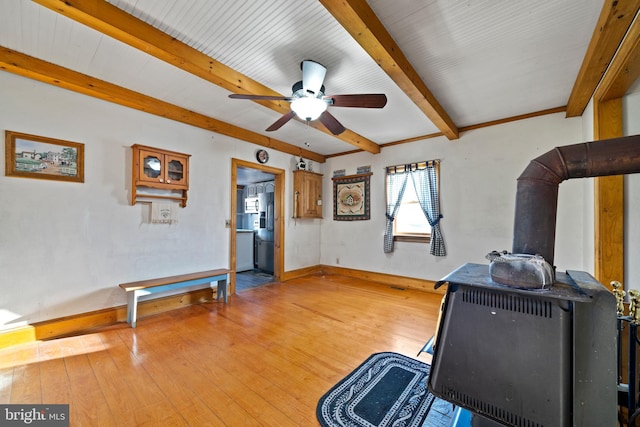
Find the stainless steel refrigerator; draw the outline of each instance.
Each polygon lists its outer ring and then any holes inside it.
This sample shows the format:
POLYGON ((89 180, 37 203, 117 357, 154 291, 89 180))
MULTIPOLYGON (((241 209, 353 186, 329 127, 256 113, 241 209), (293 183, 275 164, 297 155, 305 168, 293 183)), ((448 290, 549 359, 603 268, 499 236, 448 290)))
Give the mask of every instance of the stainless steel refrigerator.
POLYGON ((274 193, 262 193, 258 194, 259 205, 258 220, 254 222, 255 236, 255 263, 258 269, 262 270, 269 273, 273 273, 274 269, 274 193))

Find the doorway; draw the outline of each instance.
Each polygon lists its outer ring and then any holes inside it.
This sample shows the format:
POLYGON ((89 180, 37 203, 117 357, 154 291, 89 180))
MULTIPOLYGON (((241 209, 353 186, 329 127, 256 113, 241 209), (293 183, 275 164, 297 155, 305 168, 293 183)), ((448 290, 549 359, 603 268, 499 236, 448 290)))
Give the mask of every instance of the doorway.
POLYGON ((283 273, 283 241, 284 225, 283 206, 284 170, 232 158, 232 208, 230 226, 231 230, 230 247, 230 267, 233 272, 230 285, 231 293, 279 280, 283 273))

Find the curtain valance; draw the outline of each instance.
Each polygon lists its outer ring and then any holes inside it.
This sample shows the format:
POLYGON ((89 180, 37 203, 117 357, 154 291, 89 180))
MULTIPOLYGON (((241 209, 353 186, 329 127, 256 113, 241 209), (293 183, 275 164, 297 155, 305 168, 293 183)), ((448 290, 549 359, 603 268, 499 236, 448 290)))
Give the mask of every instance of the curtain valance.
POLYGON ((388 175, 407 172, 412 171, 425 169, 439 165, 440 161, 439 159, 435 159, 437 160, 432 160, 399 165, 389 166, 386 167, 385 170, 388 175))

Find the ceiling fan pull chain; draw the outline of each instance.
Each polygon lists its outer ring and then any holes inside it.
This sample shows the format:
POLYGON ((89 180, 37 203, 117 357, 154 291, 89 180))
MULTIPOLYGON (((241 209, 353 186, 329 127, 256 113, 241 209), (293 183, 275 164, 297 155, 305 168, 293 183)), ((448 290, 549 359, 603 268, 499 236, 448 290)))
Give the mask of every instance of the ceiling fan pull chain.
POLYGON ((307 148, 310 148, 309 138, 310 120, 306 120, 306 138, 304 144, 307 148))

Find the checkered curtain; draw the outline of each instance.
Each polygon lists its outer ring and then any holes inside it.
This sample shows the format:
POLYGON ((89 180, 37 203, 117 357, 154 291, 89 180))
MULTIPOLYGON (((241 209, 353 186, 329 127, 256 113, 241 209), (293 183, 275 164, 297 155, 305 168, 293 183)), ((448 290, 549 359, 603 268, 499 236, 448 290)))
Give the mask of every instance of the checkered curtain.
POLYGON ((387 192, 386 227, 384 237, 384 253, 389 253, 394 251, 393 222, 404 193, 408 177, 408 173, 386 174, 387 186, 386 184, 387 192))
POLYGON ((436 165, 432 162, 427 162, 427 168, 415 170, 411 172, 412 179, 418 200, 431 228, 431 233, 430 254, 436 256, 446 256, 446 249, 440 226, 440 221, 443 216, 439 213, 438 187, 436 165))

